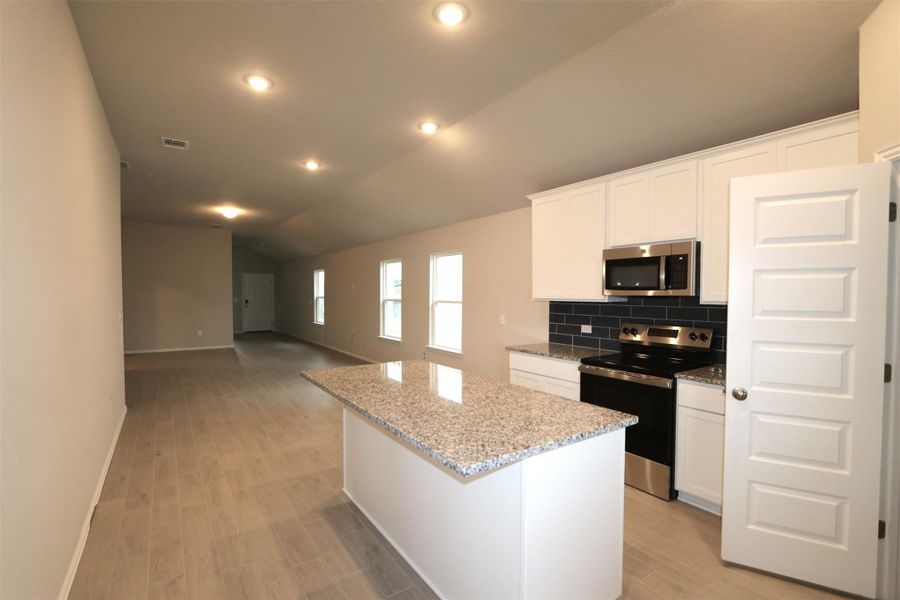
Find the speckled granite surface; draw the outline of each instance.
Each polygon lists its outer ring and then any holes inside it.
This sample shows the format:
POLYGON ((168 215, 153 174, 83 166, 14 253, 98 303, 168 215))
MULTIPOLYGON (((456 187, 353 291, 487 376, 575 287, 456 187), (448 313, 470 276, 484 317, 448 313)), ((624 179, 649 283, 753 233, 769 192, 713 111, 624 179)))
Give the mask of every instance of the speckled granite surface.
POLYGON ((422 360, 417 360, 300 372, 304 377, 365 417, 433 459, 464 477, 492 470, 554 449, 617 430, 637 422, 637 417, 523 388, 422 360))
POLYGON ((517 352, 572 361, 575 362, 580 362, 582 358, 613 353, 612 351, 587 348, 551 343, 536 343, 524 345, 509 346, 505 349, 512 352, 517 352))
POLYGON ((715 364, 713 365, 676 373, 676 378, 699 382, 714 385, 725 386, 725 377, 726 373, 724 364, 715 364))

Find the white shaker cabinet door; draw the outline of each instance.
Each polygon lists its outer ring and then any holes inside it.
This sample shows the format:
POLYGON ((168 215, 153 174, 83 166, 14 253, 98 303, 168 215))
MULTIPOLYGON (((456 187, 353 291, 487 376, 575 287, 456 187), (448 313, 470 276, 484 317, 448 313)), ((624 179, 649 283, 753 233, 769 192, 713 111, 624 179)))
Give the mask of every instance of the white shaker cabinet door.
POLYGON ((608 185, 607 214, 607 246, 621 246, 648 243, 649 239, 650 183, 647 171, 610 180, 608 185))
POLYGON ((604 216, 605 186, 601 186, 574 192, 569 196, 570 208, 570 269, 567 296, 573 299, 591 299, 598 300, 602 298, 602 253, 604 246, 604 216))
POLYGON ((676 410, 677 414, 676 455, 676 489, 716 505, 722 505, 722 493, 724 444, 724 416, 679 405, 676 410))
POLYGON ((535 202, 532 207, 532 254, 533 298, 540 299, 564 298, 566 284, 569 278, 570 264, 570 204, 567 196, 561 195, 535 202))
MULTIPOLYGON (((848 121, 780 137, 777 142, 778 164, 777 171, 790 171, 858 164, 858 120, 848 121)), ((872 161, 873 157, 865 157, 864 162, 872 161)))
POLYGON ((649 181, 650 196, 648 221, 650 228, 648 242, 660 242, 693 239, 697 237, 698 198, 697 160, 687 160, 652 170, 648 175, 649 181))
POLYGON ((730 181, 735 177, 773 173, 776 169, 776 146, 774 142, 765 142, 707 158, 702 163, 702 208, 700 298, 700 303, 721 304, 728 302, 729 226, 730 181))

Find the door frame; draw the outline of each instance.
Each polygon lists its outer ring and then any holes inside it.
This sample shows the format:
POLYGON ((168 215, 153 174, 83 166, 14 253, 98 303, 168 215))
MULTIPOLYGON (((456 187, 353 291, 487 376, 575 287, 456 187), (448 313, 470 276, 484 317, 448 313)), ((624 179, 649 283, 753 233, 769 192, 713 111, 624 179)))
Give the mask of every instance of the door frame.
MULTIPOLYGON (((885 405, 880 518, 886 522, 886 536, 879 545, 877 598, 897 598, 900 594, 900 405, 900 335, 896 334, 900 326, 900 232, 896 221, 889 227, 889 271, 886 338, 886 361, 892 365, 893 375, 891 383, 885 385, 885 405)), ((900 142, 875 153, 874 162, 892 162, 891 202, 900 204, 900 142)))
POLYGON ((271 278, 272 282, 272 332, 275 328, 275 273, 242 272, 241 275, 240 294, 239 303, 241 319, 241 328, 242 332, 247 332, 248 330, 244 321, 245 313, 244 309, 245 291, 245 283, 248 276, 266 276, 271 278))

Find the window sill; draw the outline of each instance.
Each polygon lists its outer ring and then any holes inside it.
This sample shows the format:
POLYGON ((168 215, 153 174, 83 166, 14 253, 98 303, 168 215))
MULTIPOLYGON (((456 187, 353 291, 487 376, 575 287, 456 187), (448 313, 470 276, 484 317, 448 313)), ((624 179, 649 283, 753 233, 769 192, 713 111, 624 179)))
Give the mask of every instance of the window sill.
POLYGON ((402 338, 397 338, 386 336, 380 335, 375 337, 377 337, 377 339, 389 342, 396 343, 402 343, 402 338))
POLYGON ((462 357, 463 355, 462 350, 457 350, 435 346, 427 345, 426 350, 432 351, 436 351, 442 353, 450 355, 462 357))
POLYGON ((317 326, 324 327, 325 325, 325 323, 324 322, 320 323, 321 322, 317 322, 313 321, 312 324, 317 326))

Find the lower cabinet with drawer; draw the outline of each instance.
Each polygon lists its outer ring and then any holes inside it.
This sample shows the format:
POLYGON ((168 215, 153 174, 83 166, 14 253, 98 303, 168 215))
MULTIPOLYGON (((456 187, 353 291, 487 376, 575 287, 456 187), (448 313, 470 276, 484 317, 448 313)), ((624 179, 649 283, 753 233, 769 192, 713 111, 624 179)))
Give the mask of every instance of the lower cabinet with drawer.
POLYGON ((510 357, 510 383, 516 385, 552 394, 572 400, 580 401, 580 374, 578 370, 578 362, 511 352, 510 357))
POLYGON ((721 514, 723 474, 724 436, 724 414, 725 400, 723 387, 680 379, 677 385, 675 486, 679 493, 679 499, 715 514, 721 514))

